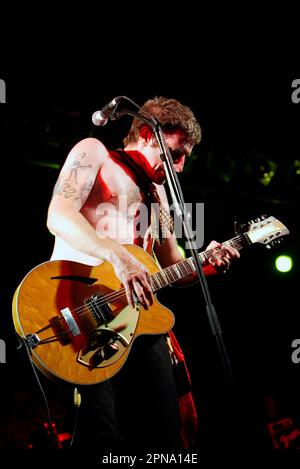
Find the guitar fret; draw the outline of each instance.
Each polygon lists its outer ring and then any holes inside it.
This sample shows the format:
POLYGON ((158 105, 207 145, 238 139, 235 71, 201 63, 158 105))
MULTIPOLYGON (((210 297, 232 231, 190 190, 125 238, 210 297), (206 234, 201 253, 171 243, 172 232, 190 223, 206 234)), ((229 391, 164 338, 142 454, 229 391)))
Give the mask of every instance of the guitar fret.
POLYGON ((151 276, 152 282, 152 290, 155 291, 159 289, 160 287, 158 280, 157 282, 156 274, 154 274, 151 276))
POLYGON ((238 239, 232 239, 228 241, 227 240, 224 244, 223 242, 223 245, 228 245, 236 249, 240 246, 239 245, 238 239))
POLYGON ((165 286, 165 280, 161 272, 157 272, 157 276, 159 280, 160 285, 161 287, 165 286))
MULTIPOLYGON (((190 274, 196 271, 195 265, 193 257, 191 257, 187 259, 187 262, 189 266, 189 271, 188 273, 190 274)), ((198 253, 199 256, 202 264, 205 262, 206 258, 206 256, 202 255, 205 253, 198 253)))
POLYGON ((168 279, 166 274, 164 270, 163 269, 160 273, 161 276, 164 284, 164 286, 168 285, 168 279))
POLYGON ((178 279, 177 273, 174 268, 173 265, 170 269, 172 273, 173 281, 177 281, 178 279))
POLYGON ((245 237, 246 234, 244 233, 243 235, 239 235, 232 239, 227 241, 224 243, 222 244, 228 244, 238 250, 243 248, 243 247, 248 245, 248 242, 245 237))
POLYGON ((176 280, 182 279, 181 278, 181 274, 177 264, 176 264, 171 267, 173 267, 173 271, 175 275, 176 280))
POLYGON ((191 273, 190 272, 188 269, 188 263, 187 265, 186 261, 182 261, 182 263, 181 261, 179 267, 184 277, 185 276, 187 275, 191 273))
MULTIPOLYGON (((191 273, 193 273, 195 271, 194 262, 192 257, 191 257, 187 259, 187 261, 189 265, 191 273)), ((200 257, 201 259, 201 254, 200 257)))
MULTIPOLYGON (((157 290, 171 283, 175 282, 188 275, 196 271, 196 269, 193 257, 190 257, 164 269, 163 270, 152 275, 152 279, 155 290, 157 290)), ((254 231, 258 229, 255 224, 251 231, 250 230, 238 234, 233 238, 222 243, 221 246, 230 246, 238 250, 240 250, 256 242, 262 242, 266 243, 263 237, 270 232, 266 233, 262 232, 261 237, 262 241, 256 239, 260 239, 254 231)), ((206 250, 198 253, 198 255, 202 264, 206 264, 209 259, 214 255, 222 255, 222 247, 220 248, 215 248, 206 250)), ((264 227, 274 219, 270 216, 270 220, 265 220, 262 224, 264 227)), ((286 228, 282 235, 289 234, 289 232, 286 228)), ((271 232, 276 228, 271 227, 271 232)), ((278 238, 278 233, 275 234, 278 238)), ((280 232, 282 229, 278 228, 280 232)), ((266 240, 268 240, 267 236, 266 240)))
POLYGON ((174 281, 172 273, 172 270, 168 267, 164 269, 164 271, 168 280, 168 283, 172 283, 174 281))
POLYGON ((185 263, 189 274, 193 273, 194 272, 193 263, 191 264, 190 260, 188 258, 185 263))
POLYGON ((204 263, 207 261, 208 261, 209 257, 209 255, 210 251, 205 251, 201 253, 200 252, 200 256, 203 264, 204 263))
POLYGON ((160 289, 163 285, 162 286, 161 281, 159 276, 159 272, 158 272, 155 274, 154 275, 156 281, 157 287, 156 289, 160 289))
POLYGON ((185 262, 185 264, 188 274, 190 274, 194 272, 193 261, 191 264, 191 259, 187 259, 185 262))
POLYGON ((182 262, 181 262, 177 264, 178 269, 180 273, 180 277, 183 277, 184 275, 183 269, 182 262))
POLYGON ((186 267, 185 262, 186 261, 182 261, 180 264, 180 269, 184 277, 185 276, 189 274, 189 273, 186 267))

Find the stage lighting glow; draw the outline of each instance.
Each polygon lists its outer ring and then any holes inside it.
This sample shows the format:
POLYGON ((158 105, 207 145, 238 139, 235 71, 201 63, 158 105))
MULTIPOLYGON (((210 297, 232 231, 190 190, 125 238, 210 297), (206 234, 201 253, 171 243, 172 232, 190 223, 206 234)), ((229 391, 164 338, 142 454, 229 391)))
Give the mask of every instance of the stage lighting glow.
POLYGON ((297 188, 299 189, 300 187, 300 160, 294 160, 291 166, 288 171, 287 176, 288 181, 292 184, 297 188))
POLYGON ((178 245, 178 249, 181 254, 184 258, 186 258, 186 254, 184 248, 182 248, 182 247, 178 245))
POLYGON ((287 255, 282 255, 277 257, 275 263, 276 269, 280 272, 284 273, 288 272, 292 269, 293 265, 293 262, 291 257, 287 255))
POLYGON ((245 167, 246 171, 259 182, 262 186, 268 186, 271 182, 276 173, 277 165, 273 160, 267 158, 264 154, 260 153, 253 153, 249 158, 249 160, 245 167))

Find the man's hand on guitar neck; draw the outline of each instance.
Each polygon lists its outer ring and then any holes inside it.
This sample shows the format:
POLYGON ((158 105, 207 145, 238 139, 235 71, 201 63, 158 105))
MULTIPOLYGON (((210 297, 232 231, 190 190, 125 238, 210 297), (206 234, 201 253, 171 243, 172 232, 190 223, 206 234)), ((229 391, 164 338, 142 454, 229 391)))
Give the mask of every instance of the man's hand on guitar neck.
POLYGON ((229 268, 233 260, 240 258, 240 253, 234 248, 230 246, 224 244, 224 245, 214 240, 207 246, 206 251, 211 250, 210 255, 208 258, 208 263, 218 272, 225 273, 229 268))

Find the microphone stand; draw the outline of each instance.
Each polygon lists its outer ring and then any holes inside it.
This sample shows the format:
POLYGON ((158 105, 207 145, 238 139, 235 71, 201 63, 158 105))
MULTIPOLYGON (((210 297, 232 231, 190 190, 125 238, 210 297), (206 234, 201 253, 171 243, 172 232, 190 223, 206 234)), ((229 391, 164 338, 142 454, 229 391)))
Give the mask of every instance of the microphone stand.
MULTIPOLYGON (((195 243, 192 238, 194 238, 190 221, 190 214, 187 210, 180 184, 178 177, 174 168, 172 158, 164 137, 162 128, 159 122, 148 113, 142 110, 144 114, 128 109, 113 113, 112 120, 117 119, 126 114, 131 115, 141 120, 152 128, 158 143, 161 152, 160 156, 164 164, 168 184, 174 207, 178 216, 182 217, 182 222, 186 238, 189 244, 190 249, 205 301, 205 309, 213 336, 215 338, 225 373, 231 383, 234 379, 234 375, 228 354, 224 343, 220 323, 216 311, 212 302, 206 279, 203 271, 202 266, 195 243)), ((138 105, 128 98, 126 98, 139 109, 138 105)))

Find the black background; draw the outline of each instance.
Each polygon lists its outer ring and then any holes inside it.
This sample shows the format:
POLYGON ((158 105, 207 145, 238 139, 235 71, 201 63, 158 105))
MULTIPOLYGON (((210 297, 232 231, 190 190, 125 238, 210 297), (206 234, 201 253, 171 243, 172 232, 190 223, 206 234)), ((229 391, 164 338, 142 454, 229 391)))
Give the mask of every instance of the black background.
MULTIPOLYGON (((17 284, 31 268, 50 257, 53 241, 45 225, 48 203, 59 169, 72 146, 85 136, 95 136, 111 147, 120 144, 130 125, 130 117, 125 117, 102 128, 93 127, 90 116, 115 96, 126 95, 139 104, 156 95, 175 97, 192 108, 202 127, 203 138, 181 178, 186 202, 205 202, 205 246, 212 238, 221 241, 233 237, 233 216, 244 222, 257 217, 262 213, 274 216, 286 224, 291 234, 271 252, 257 245, 246 251, 226 275, 208 279, 211 293, 223 329, 225 342, 234 370, 237 384, 233 389, 227 386, 219 356, 206 319, 201 290, 197 287, 164 292, 161 299, 173 309, 176 315, 175 331, 185 352, 193 383, 195 398, 200 419, 199 447, 219 448, 224 443, 233 455, 243 443, 249 451, 267 452, 273 448, 267 424, 290 416, 299 429, 299 366, 291 362, 291 342, 300 336, 300 327, 297 292, 299 275, 299 181, 292 180, 290 170, 293 161, 299 158, 299 126, 300 106, 291 101, 292 81, 299 77, 299 6, 291 2, 280 7, 251 4, 221 6, 216 2, 174 2, 136 4, 99 2, 70 5, 64 10, 47 3, 35 8, 36 19, 25 1, 7 8, 2 20, 7 25, 2 32, 0 77, 7 82, 7 103, 0 105, 2 186, 2 224, 1 337, 7 343, 7 364, 1 364, 3 420, 0 445, 4 448, 25 448, 43 413, 43 403, 29 367, 17 351, 11 318, 11 300, 17 284), (256 175, 246 170, 260 158, 276 163, 275 175, 268 186, 263 186, 256 175), (289 253, 294 258, 294 269, 286 275, 275 273, 274 258, 281 253, 289 253), (223 179, 230 162, 232 166, 228 180, 223 179)), ((53 398, 52 403, 58 426, 65 431, 58 402, 53 398)))

